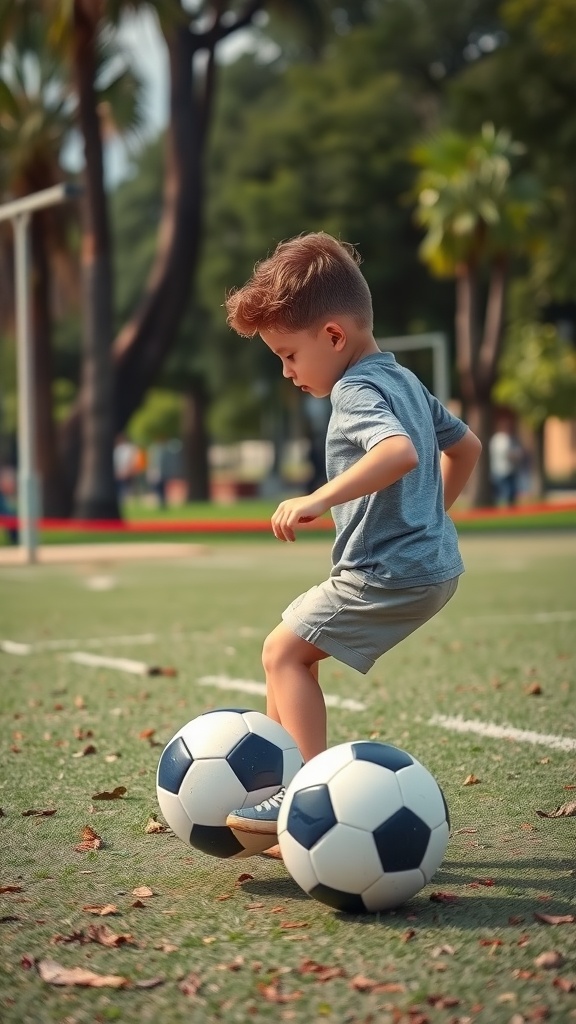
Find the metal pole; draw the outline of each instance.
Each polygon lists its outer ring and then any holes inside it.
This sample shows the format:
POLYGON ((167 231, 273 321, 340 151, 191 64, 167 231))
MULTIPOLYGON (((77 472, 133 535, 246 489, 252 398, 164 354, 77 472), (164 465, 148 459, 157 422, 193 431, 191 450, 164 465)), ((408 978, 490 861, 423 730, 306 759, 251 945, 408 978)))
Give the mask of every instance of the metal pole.
POLYGON ((35 562, 38 542, 38 520, 40 509, 38 477, 36 471, 33 343, 31 321, 30 246, 29 221, 33 212, 77 197, 82 194, 82 189, 73 183, 62 183, 0 205, 0 222, 11 219, 14 228, 15 255, 17 350, 18 378, 18 496, 19 540, 25 551, 27 562, 35 562))
POLYGON ((13 217, 15 245, 16 311, 18 371, 18 481, 19 541, 25 552, 27 562, 32 563, 36 560, 39 505, 39 491, 35 460, 35 427, 33 342, 31 330, 30 273, 30 212, 22 212, 13 217))

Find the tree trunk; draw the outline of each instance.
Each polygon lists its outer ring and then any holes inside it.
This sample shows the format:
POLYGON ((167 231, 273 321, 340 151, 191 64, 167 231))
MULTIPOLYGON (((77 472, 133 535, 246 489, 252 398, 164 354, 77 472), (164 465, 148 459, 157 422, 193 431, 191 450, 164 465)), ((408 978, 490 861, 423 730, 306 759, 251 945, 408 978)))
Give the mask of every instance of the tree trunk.
POLYGON ((200 377, 191 384, 189 389, 184 395, 184 404, 182 420, 182 428, 186 482, 186 500, 203 502, 210 500, 210 475, 208 455, 209 443, 206 421, 206 416, 209 404, 204 383, 200 377))
POLYGON ((493 423, 491 393, 496 377, 497 367, 502 345, 504 310, 506 290, 506 261, 496 259, 491 267, 483 333, 480 337, 477 307, 478 282, 476 267, 471 262, 459 268, 456 283, 456 332, 457 366, 465 419, 482 443, 482 452, 467 489, 473 507, 490 507, 495 503, 490 474, 489 445, 493 423))
POLYGON ((53 380, 52 351, 52 321, 49 288, 50 280, 49 261, 46 245, 47 231, 45 223, 46 214, 40 211, 31 220, 32 282, 32 311, 34 363, 35 425, 35 443, 37 468, 41 487, 41 509, 44 516, 57 518, 66 515, 69 507, 56 446, 56 433, 53 412, 52 384, 53 380))
POLYGON ((532 476, 535 495, 539 498, 544 498, 546 489, 545 453, 544 437, 545 433, 545 423, 542 423, 539 427, 535 428, 533 436, 534 440, 533 455, 532 476))
POLYGON ((82 251, 83 293, 83 327, 82 372, 79 404, 82 438, 82 449, 79 480, 75 495, 74 513, 76 517, 90 519, 120 517, 113 466, 114 428, 113 380, 111 349, 113 333, 113 297, 110 237, 104 179, 102 137, 94 86, 96 71, 97 19, 91 19, 89 11, 80 0, 74 0, 74 35, 73 62, 79 105, 79 117, 84 143, 86 165, 84 175, 85 194, 82 201, 83 227, 82 251))

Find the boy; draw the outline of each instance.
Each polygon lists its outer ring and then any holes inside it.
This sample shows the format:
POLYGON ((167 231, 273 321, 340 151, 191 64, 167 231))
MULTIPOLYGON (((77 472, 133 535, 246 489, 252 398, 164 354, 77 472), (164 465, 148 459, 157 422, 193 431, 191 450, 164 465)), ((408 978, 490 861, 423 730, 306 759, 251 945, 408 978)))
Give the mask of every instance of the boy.
MULTIPOLYGON (((326 748, 326 708, 318 680, 318 663, 330 655, 365 674, 380 657, 439 611, 452 597, 463 569, 454 526, 446 512, 460 494, 480 455, 481 443, 462 421, 451 415, 411 372, 397 364, 392 354, 380 350, 374 338, 371 295, 354 248, 324 233, 309 233, 279 244, 272 256, 257 265, 250 281, 227 297, 228 324, 242 336, 259 335, 271 351, 281 359, 283 375, 302 391, 317 397, 331 396, 332 412, 326 439, 327 482, 311 494, 282 501, 272 517, 272 530, 280 541, 295 541, 295 529, 332 509, 336 532, 329 578, 292 602, 264 644, 262 657, 267 689, 267 713, 295 738, 305 762, 326 748)), ((285 790, 256 807, 231 812, 226 821, 253 853, 262 852, 275 843, 278 812, 285 790)))

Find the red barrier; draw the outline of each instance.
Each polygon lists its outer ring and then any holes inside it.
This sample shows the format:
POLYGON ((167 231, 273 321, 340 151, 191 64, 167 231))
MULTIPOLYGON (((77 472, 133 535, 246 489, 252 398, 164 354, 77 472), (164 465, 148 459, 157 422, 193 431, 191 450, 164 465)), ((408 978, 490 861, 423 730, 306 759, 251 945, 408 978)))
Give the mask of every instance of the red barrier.
MULTIPOLYGON (((270 521, 266 519, 186 520, 156 520, 148 521, 53 519, 39 519, 38 528, 47 531, 138 533, 267 533, 271 531, 270 521)), ((557 513, 567 511, 576 511, 576 501, 552 503, 544 502, 508 507, 471 509, 454 513, 453 518, 456 523, 476 520, 521 518, 528 515, 543 513, 557 513)), ((333 521, 329 518, 320 518, 312 523, 302 525, 302 529, 314 532, 333 531, 333 521)), ((18 528, 18 517, 0 515, 0 526, 8 528, 18 528)))

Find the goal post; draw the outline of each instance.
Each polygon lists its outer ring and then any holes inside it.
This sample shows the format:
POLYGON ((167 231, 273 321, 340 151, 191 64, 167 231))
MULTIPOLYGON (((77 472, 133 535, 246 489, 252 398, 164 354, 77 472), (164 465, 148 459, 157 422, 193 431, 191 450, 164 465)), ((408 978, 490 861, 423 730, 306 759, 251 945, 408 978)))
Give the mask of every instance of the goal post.
POLYGON ((430 389, 442 404, 446 405, 450 398, 450 373, 448 349, 448 340, 445 334, 438 332, 432 332, 397 337, 377 338, 376 342, 382 351, 389 351, 398 356, 400 362, 404 362, 401 357, 403 353, 420 351, 431 353, 431 369, 432 381, 430 389))

